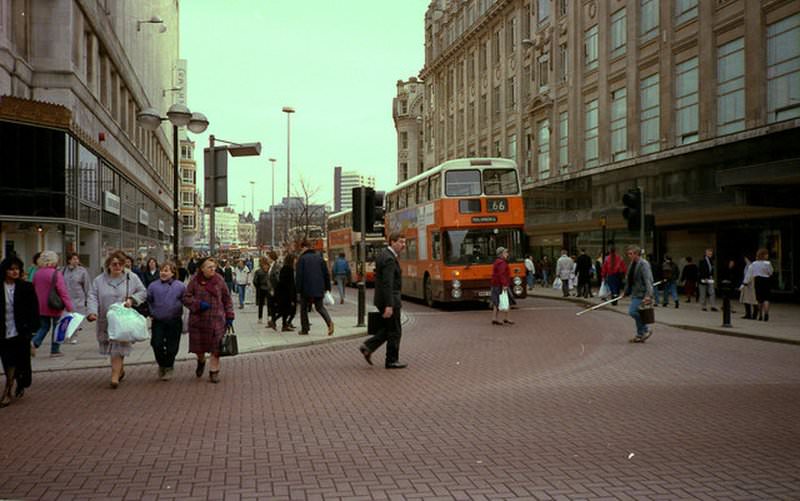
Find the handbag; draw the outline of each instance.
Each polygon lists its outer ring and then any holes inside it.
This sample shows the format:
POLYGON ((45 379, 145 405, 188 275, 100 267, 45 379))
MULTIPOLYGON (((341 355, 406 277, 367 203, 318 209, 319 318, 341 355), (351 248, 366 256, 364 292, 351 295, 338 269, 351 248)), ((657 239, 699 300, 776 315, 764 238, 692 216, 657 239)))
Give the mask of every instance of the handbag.
POLYGON ((226 327, 226 332, 220 342, 220 356, 234 356, 239 354, 238 346, 238 341, 233 326, 226 327))
POLYGON ((58 293, 56 286, 57 276, 58 270, 54 268, 54 272, 52 276, 50 290, 48 294, 47 303, 48 307, 54 310, 63 310, 65 306, 64 302, 58 293))

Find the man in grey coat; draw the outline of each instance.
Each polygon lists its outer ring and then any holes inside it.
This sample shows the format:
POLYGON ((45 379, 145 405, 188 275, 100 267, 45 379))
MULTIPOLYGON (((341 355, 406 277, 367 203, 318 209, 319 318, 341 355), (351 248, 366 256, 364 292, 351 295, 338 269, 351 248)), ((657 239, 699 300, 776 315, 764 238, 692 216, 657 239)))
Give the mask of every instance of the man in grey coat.
POLYGON ((652 330, 647 327, 642 321, 639 308, 643 304, 647 305, 652 302, 653 292, 653 279, 651 267, 648 261, 641 257, 641 249, 635 245, 631 245, 626 248, 626 253, 631 261, 629 267, 626 279, 626 288, 623 296, 631 296, 631 303, 629 309, 629 315, 635 320, 636 326, 636 336, 630 341, 636 343, 643 342, 652 335, 652 330))

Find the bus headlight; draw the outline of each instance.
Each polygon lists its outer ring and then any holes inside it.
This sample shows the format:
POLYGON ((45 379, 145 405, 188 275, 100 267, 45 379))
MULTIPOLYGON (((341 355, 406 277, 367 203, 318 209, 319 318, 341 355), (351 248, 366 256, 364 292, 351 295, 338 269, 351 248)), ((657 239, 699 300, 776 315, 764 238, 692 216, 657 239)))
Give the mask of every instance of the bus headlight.
POLYGON ((523 288, 519 285, 515 285, 513 288, 513 291, 514 295, 519 296, 521 296, 523 292, 523 288))
POLYGON ((454 289, 458 289, 461 288, 461 283, 458 279, 452 281, 452 286, 454 289))
POLYGON ((458 299, 462 297, 462 290, 457 288, 453 288, 451 292, 451 295, 454 299, 458 299))
POLYGON ((517 286, 521 285, 522 284, 522 280, 519 276, 515 276, 513 279, 513 284, 517 286))

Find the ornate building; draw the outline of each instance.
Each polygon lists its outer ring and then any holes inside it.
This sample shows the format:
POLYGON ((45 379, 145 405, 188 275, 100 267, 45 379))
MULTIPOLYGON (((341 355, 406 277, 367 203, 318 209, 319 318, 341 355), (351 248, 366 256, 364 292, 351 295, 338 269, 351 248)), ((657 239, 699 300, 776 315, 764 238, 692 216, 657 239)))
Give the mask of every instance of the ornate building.
POLYGON ((422 119, 424 100, 424 84, 415 77, 411 77, 408 81, 398 80, 397 85, 397 95, 393 101, 393 117, 397 135, 397 184, 424 171, 423 156, 422 119))
POLYGON ((656 256, 700 256, 705 247, 717 248, 720 262, 768 247, 777 271, 777 289, 794 292, 800 284, 800 204, 797 200, 800 126, 800 2, 785 0, 607 0, 432 0, 425 17, 425 65, 419 75, 425 86, 423 117, 424 167, 429 168, 453 157, 502 156, 517 161, 526 201, 526 228, 534 256, 556 255, 561 247, 599 253, 603 235, 621 244, 639 242, 638 233, 629 233, 622 217, 622 196, 630 187, 643 189, 647 213, 655 215, 656 229, 647 236, 647 249, 656 256))

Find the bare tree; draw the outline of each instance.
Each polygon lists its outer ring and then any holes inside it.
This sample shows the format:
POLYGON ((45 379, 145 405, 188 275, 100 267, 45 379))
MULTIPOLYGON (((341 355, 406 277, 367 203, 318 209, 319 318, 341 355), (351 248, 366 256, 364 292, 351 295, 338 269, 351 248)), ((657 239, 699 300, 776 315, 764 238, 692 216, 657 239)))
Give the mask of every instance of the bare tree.
POLYGON ((319 192, 320 188, 311 184, 305 177, 301 176, 299 190, 295 190, 295 195, 291 201, 288 211, 289 224, 286 231, 293 231, 294 235, 288 235, 289 239, 294 241, 309 239, 313 230, 324 232, 326 221, 326 208, 324 204, 317 203, 315 199, 319 192))

